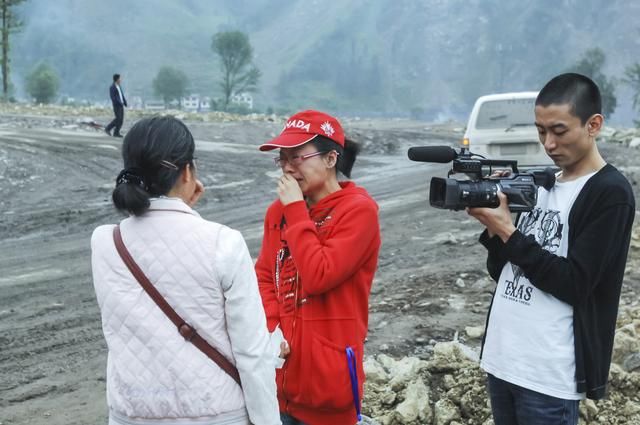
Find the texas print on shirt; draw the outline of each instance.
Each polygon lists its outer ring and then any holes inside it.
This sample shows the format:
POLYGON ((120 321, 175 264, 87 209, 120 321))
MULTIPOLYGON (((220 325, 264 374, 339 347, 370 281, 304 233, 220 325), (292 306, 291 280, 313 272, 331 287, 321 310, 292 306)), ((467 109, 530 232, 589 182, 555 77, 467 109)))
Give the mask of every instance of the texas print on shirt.
MULTIPOLYGON (((518 230, 525 235, 534 235, 537 242, 541 245, 543 249, 555 254, 559 248, 562 237, 562 230, 564 225, 561 221, 560 212, 556 210, 548 210, 544 211, 539 208, 535 208, 521 219, 518 225, 518 230)), ((511 264, 513 275, 513 280, 505 279, 505 288, 504 292, 501 296, 509 300, 527 305, 529 304, 536 288, 526 279, 521 279, 525 276, 519 266, 511 264)))

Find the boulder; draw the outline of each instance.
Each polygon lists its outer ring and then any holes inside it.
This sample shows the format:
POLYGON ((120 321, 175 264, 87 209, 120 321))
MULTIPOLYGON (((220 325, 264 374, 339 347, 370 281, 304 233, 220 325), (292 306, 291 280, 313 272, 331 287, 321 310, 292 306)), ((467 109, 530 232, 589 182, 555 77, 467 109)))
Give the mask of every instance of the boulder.
POLYGON ((452 421, 460 419, 460 413, 456 405, 447 399, 441 399, 436 402, 434 408, 434 425, 451 425, 452 421))
POLYGON ((429 391, 421 377, 409 383, 406 390, 404 401, 396 407, 397 416, 401 423, 408 424, 418 421, 418 423, 430 423, 432 414, 430 404, 429 391))
POLYGON ((598 408, 595 402, 589 399, 584 399, 580 404, 579 408, 580 416, 588 421, 594 420, 597 416, 598 412, 598 408))
POLYGON ((484 330, 485 330, 484 326, 469 326, 465 327, 465 332, 469 338, 474 339, 481 339, 484 334, 484 330))
POLYGON ((391 378, 388 385, 394 390, 399 390, 407 386, 407 384, 419 374, 419 372, 427 367, 427 362, 414 357, 405 357, 394 364, 392 368, 389 371, 391 378))
POLYGON ((625 358, 622 367, 628 372, 630 372, 640 368, 640 352, 636 352, 629 355, 625 358))
POLYGON ((612 362, 621 363, 630 355, 634 353, 640 352, 640 341, 637 334, 635 325, 631 323, 617 329, 615 335, 612 362))
POLYGON ((378 384, 383 384, 388 382, 389 378, 388 374, 380 363, 376 361, 374 357, 368 357, 364 363, 364 371, 367 378, 370 382, 378 384))

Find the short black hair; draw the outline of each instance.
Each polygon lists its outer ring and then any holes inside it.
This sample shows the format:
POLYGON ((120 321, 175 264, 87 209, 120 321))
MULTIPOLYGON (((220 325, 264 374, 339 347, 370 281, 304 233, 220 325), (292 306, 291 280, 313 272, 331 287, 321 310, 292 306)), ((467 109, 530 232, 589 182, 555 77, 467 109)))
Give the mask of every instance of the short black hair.
POLYGON ((117 74, 113 74, 113 82, 117 82, 120 78, 120 74, 115 73, 117 74))
POLYGON ((541 106, 546 107, 552 104, 570 104, 572 114, 580 119, 583 126, 592 115, 602 113, 602 104, 600 91, 596 83, 589 78, 583 75, 575 73, 566 73, 557 76, 550 80, 542 89, 539 93, 536 100, 536 106, 541 106))

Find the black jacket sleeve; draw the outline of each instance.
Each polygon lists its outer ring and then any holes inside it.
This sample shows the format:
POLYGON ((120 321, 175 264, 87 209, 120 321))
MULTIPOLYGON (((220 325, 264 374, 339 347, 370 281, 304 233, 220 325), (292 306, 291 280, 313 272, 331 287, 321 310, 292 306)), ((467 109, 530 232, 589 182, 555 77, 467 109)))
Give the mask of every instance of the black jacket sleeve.
POLYGON ((489 237, 487 229, 481 235, 479 241, 488 250, 487 263, 487 269, 490 275, 497 284, 503 268, 507 261, 505 250, 505 245, 498 236, 489 237))
POLYGON ((612 266, 622 261, 623 271, 628 248, 630 228, 634 217, 633 205, 626 203, 609 204, 603 208, 593 208, 593 213, 585 212, 586 216, 573 238, 570 237, 571 244, 566 258, 551 253, 542 248, 531 235, 526 236, 519 231, 514 232, 505 244, 504 252, 507 260, 521 268, 524 274, 534 286, 573 306, 577 305, 587 298, 599 282, 607 281, 607 274, 612 272, 612 266))

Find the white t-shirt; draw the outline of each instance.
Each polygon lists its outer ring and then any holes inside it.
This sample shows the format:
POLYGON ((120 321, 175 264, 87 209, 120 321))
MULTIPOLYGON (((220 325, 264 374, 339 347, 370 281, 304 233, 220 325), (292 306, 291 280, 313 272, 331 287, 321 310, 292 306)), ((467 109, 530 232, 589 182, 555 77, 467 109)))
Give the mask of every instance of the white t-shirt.
POLYGON ((119 85, 117 83, 116 86, 118 93, 120 101, 121 104, 124 105, 124 101, 121 89, 119 85))
MULTIPOLYGON (((507 262, 501 273, 491 309, 481 364, 484 370, 500 379, 525 388, 554 397, 571 400, 583 399, 585 395, 576 392, 573 320, 573 307, 549 294, 533 286, 523 274, 519 267, 507 262)), ((539 187, 536 208, 519 219, 518 228, 524 235, 534 235, 536 240, 544 249, 558 256, 566 257, 568 250, 568 218, 571 207, 584 185, 595 172, 572 181, 556 183, 549 192, 539 187)))

